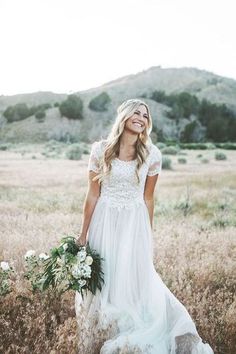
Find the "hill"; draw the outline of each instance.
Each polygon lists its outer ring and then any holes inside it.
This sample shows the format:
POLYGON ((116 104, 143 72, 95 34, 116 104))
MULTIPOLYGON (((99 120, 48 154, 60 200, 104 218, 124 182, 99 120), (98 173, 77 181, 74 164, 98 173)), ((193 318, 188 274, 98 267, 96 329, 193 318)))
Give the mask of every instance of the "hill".
POLYGON ((151 98, 154 91, 164 91, 166 95, 177 95, 182 92, 186 92, 197 97, 200 103, 203 99, 216 104, 225 104, 231 112, 236 112, 236 81, 232 79, 222 77, 212 73, 194 68, 172 68, 164 69, 160 67, 153 67, 133 75, 128 75, 106 83, 100 86, 75 93, 83 100, 83 120, 77 120, 61 117, 58 107, 54 107, 55 103, 59 104, 66 99, 67 94, 58 94, 50 92, 40 92, 10 96, 0 96, 0 141, 5 142, 11 141, 38 142, 51 139, 61 140, 69 138, 75 141, 85 141, 89 142, 106 135, 115 119, 117 106, 124 100, 131 98, 141 98, 149 104, 158 139, 179 140, 182 133, 187 125, 194 121, 197 121, 196 140, 204 140, 204 136, 206 129, 202 125, 197 116, 192 115, 188 117, 178 117, 178 119, 171 119, 168 113, 172 109, 165 103, 161 102, 157 102, 151 98), (45 119, 40 121, 36 119, 34 115, 22 120, 9 123, 6 119, 3 114, 7 107, 12 106, 19 103, 25 103, 30 106, 46 103, 50 103, 52 107, 46 110, 46 115, 45 119), (89 102, 103 92, 107 93, 111 100, 104 111, 96 111, 89 108, 89 102))

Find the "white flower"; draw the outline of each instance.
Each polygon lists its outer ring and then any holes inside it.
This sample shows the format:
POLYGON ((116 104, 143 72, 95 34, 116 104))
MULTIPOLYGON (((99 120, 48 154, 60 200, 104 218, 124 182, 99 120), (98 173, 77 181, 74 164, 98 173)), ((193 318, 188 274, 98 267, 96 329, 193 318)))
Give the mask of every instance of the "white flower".
POLYGON ((83 277, 87 278, 91 277, 91 268, 90 266, 86 264, 82 264, 80 268, 82 276, 85 276, 83 277))
POLYGON ((93 258, 91 256, 87 256, 85 260, 85 262, 87 265, 91 265, 93 262, 93 258))
POLYGON ((8 262, 2 261, 1 263, 1 267, 3 271, 7 271, 10 270, 10 267, 8 262))
POLYGON ((33 250, 28 250, 25 255, 25 257, 24 255, 25 259, 35 256, 35 253, 37 253, 33 250))
POLYGON ((65 252, 68 248, 68 244, 66 243, 64 244, 62 245, 64 246, 62 246, 65 252))
POLYGON ((82 287, 86 284, 86 280, 78 280, 78 282, 80 286, 81 287, 82 287))
POLYGON ((86 251, 82 250, 77 253, 77 257, 79 262, 83 262, 85 260, 86 256, 86 251))
POLYGON ((72 268, 71 272, 73 276, 73 277, 77 279, 81 277, 81 272, 80 268, 76 265, 75 264, 72 268))
POLYGON ((39 259, 41 260, 45 260, 49 258, 49 255, 48 255, 44 253, 40 253, 39 255, 39 259))

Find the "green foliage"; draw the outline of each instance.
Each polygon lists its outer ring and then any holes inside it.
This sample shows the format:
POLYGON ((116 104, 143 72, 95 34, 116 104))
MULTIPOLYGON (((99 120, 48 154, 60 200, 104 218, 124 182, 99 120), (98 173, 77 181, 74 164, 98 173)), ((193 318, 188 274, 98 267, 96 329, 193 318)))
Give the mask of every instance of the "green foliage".
POLYGON ((197 128, 197 122, 195 121, 193 121, 191 122, 185 126, 185 127, 182 133, 181 132, 181 136, 180 138, 181 142, 189 142, 193 141, 193 136, 196 126, 197 128))
POLYGON ((172 168, 172 160, 169 158, 165 156, 163 156, 162 161, 162 169, 171 170, 172 168))
POLYGON ((12 122, 22 120, 27 118, 37 113, 37 112, 41 112, 51 108, 51 104, 47 103, 35 106, 29 107, 24 103, 19 103, 15 105, 7 107, 7 108, 3 113, 3 114, 8 121, 8 122, 12 122))
POLYGON ((152 99, 157 102, 161 103, 165 103, 166 97, 167 97, 165 93, 166 92, 161 90, 157 90, 153 92, 151 96, 151 100, 152 99))
POLYGON ((162 142, 166 141, 165 140, 163 132, 163 130, 159 128, 154 124, 156 123, 153 123, 152 132, 153 133, 157 134, 156 135, 156 137, 157 141, 162 142))
POLYGON ((37 112, 41 112, 46 110, 52 107, 50 103, 43 103, 45 104, 36 105, 31 107, 30 110, 31 115, 35 115, 35 117, 37 112))
POLYGON ((236 143, 233 143, 228 142, 224 143, 215 143, 216 148, 220 148, 228 150, 236 150, 236 143))
POLYGON ((166 147, 166 144, 162 142, 157 142, 156 145, 159 149, 162 149, 166 147))
POLYGON ((69 95, 66 100, 62 102, 59 106, 59 108, 61 115, 66 117, 70 119, 77 119, 81 120, 84 118, 83 115, 83 102, 81 98, 79 96, 72 94, 73 95, 69 95))
POLYGON ((107 110, 107 105, 111 102, 111 98, 110 97, 106 92, 102 92, 102 93, 92 99, 89 103, 89 107, 90 109, 95 111, 102 112, 107 110))
POLYGON ((46 114, 44 110, 40 110, 36 112, 35 115, 36 119, 40 122, 42 122, 44 119, 46 115, 46 114))
POLYGON ((215 152, 215 159, 218 160, 226 160, 227 158, 227 156, 222 152, 215 152))
POLYGON ((181 149, 185 149, 198 150, 206 150, 208 148, 206 143, 180 143, 179 145, 181 149))
POLYGON ((202 158, 201 160, 201 164, 202 163, 206 164, 209 163, 209 159, 205 158, 202 158))
POLYGON ((12 279, 11 279, 14 273, 14 271, 13 267, 8 264, 8 262, 6 262, 2 261, 0 267, 0 296, 4 296, 8 294, 12 291, 12 279))
POLYGON ((178 149, 177 148, 173 146, 171 146, 167 147, 169 146, 165 147, 161 150, 162 154, 167 155, 176 155, 178 153, 178 149))
POLYGON ((186 164, 187 163, 187 159, 185 158, 178 158, 178 162, 181 164, 186 164))
POLYGON ((28 104, 23 103, 19 103, 13 106, 9 106, 3 113, 4 117, 9 121, 7 122, 19 121, 31 116, 31 114, 30 110, 27 105, 28 104))
POLYGON ((66 152, 66 157, 71 160, 80 160, 82 156, 82 151, 83 151, 80 145, 80 144, 76 143, 78 144, 73 144, 70 146, 68 148, 66 152))
POLYGON ((1 144, 0 145, 0 151, 5 151, 9 149, 11 145, 12 144, 3 143, 1 144))
POLYGON ((152 99, 160 103, 166 104, 167 105, 173 109, 168 113, 169 118, 177 119, 183 117, 188 118, 192 114, 196 114, 198 110, 199 102, 196 96, 190 94, 186 92, 183 92, 179 94, 166 95, 164 91, 154 91, 152 94, 151 99, 152 99))
MULTIPOLYGON (((232 111, 224 104, 214 104, 205 99, 199 101, 197 97, 186 92, 168 95, 163 91, 154 91, 150 97, 157 102, 162 103, 172 108, 167 114, 168 117, 177 121, 181 118, 188 118, 192 115, 195 115, 206 129, 206 134, 205 138, 217 142, 228 142, 226 141, 236 142, 236 114, 232 111)), ((195 129, 194 123, 190 123, 190 125, 186 126, 186 131, 183 132, 182 141, 189 142, 191 141, 191 137, 195 129)))

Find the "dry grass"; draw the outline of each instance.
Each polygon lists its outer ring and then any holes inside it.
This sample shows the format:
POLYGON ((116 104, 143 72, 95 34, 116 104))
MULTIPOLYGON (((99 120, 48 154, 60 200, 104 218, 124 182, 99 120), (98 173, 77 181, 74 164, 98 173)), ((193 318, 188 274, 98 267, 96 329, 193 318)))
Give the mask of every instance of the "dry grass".
MULTIPOLYGON (((165 283, 190 312, 204 341, 209 342, 216 354, 234 354, 236 350, 236 267, 235 263, 236 247, 235 229, 236 223, 235 215, 236 205, 236 160, 234 151, 225 152, 229 158, 225 161, 214 161, 214 151, 187 151, 187 165, 178 164, 177 157, 173 158, 174 171, 163 171, 156 190, 156 199, 154 237, 154 265, 165 283), (201 164, 196 157, 200 152, 210 160, 209 164, 201 164)), ((79 342, 84 353, 82 344, 87 336, 92 337, 94 345, 91 353, 98 353, 106 334, 84 326, 83 316, 78 327, 74 310, 74 293, 67 293, 61 300, 49 293, 32 295, 27 289, 27 284, 22 280, 23 256, 28 249, 47 251, 58 241, 63 234, 76 233, 80 227, 82 207, 87 185, 86 170, 88 156, 84 155, 82 161, 71 161, 60 159, 47 159, 35 151, 36 159, 30 159, 32 153, 23 155, 16 152, 1 151, 0 156, 0 211, 1 215, 0 236, 0 260, 10 261, 18 271, 13 292, 0 300, 0 353, 36 353, 67 354, 79 353, 78 348, 79 342)))

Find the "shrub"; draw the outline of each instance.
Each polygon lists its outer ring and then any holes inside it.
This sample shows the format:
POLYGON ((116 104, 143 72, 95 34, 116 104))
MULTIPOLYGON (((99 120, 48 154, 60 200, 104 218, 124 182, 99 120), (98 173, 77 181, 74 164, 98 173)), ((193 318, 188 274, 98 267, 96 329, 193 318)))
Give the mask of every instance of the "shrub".
POLYGON ((172 160, 169 158, 165 156, 163 156, 162 161, 162 168, 164 169, 171 170, 172 168, 172 160))
POLYGON ((10 122, 22 120, 30 116, 31 116, 31 112, 27 105, 24 103, 19 103, 13 106, 9 106, 3 113, 4 117, 10 122))
POLYGON ((169 147, 165 147, 162 149, 162 153, 166 155, 176 155, 178 151, 176 147, 172 146, 167 146, 169 147))
POLYGON ((102 92, 102 93, 92 99, 89 103, 89 107, 90 109, 95 111, 102 112, 107 110, 107 105, 111 102, 111 98, 110 97, 106 92, 102 92))
POLYGON ((40 122, 44 121, 44 119, 46 115, 45 111, 44 110, 40 110, 36 112, 35 115, 36 119, 40 122))
POLYGON ((226 160, 227 158, 227 156, 222 152, 216 152, 215 155, 215 159, 218 160, 226 160))
POLYGON ((80 144, 72 144, 66 151, 66 157, 71 160, 80 160, 82 156, 82 150, 80 144))
POLYGON ((159 149, 162 149, 166 147, 166 144, 162 142, 157 142, 156 145, 159 149))
POLYGON ((4 144, 0 144, 0 151, 5 151, 9 149, 10 148, 10 144, 4 143, 6 144, 2 143, 4 144))
POLYGON ((75 95, 69 95, 67 99, 60 104, 59 108, 61 115, 66 117, 70 119, 78 119, 80 120, 84 118, 83 115, 83 104, 82 100, 79 96, 75 95))
POLYGON ((203 143, 181 143, 179 144, 180 148, 185 149, 202 150, 206 150, 207 148, 207 144, 203 143))
POLYGON ((209 163, 209 159, 205 158, 203 158, 202 157, 201 162, 205 164, 209 163))
POLYGON ((225 143, 215 143, 216 148, 220 148, 228 150, 236 150, 236 143, 227 142, 225 143))
POLYGON ((187 162, 186 158, 178 158, 178 162, 181 164, 186 164, 187 162))

